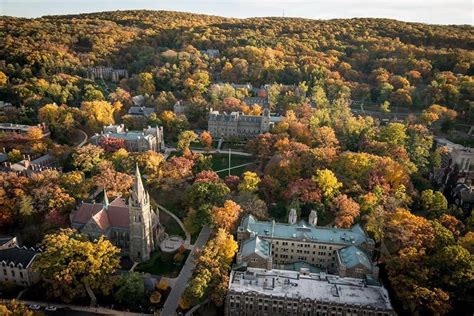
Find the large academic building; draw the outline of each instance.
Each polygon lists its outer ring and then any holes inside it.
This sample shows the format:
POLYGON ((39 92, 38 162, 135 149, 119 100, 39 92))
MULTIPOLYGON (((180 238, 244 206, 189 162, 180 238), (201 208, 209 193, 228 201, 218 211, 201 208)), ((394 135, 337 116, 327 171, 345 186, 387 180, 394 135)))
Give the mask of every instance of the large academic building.
POLYGON ((229 114, 211 110, 208 122, 208 130, 214 138, 218 138, 222 137, 227 138, 231 137, 244 138, 246 139, 251 138, 263 133, 267 133, 270 129, 271 124, 270 117, 270 113, 268 109, 264 109, 263 115, 255 116, 257 115, 247 115, 237 112, 233 112, 229 114))

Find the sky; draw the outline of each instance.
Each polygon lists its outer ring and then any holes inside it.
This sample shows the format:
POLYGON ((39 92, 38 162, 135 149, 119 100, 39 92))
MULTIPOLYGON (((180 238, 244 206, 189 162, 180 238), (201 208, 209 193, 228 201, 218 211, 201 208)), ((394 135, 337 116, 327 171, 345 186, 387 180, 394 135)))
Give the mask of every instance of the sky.
POLYGON ((139 9, 163 10, 180 11, 243 18, 250 17, 273 16, 300 17, 306 18, 321 19, 362 17, 372 17, 389 18, 412 22, 421 22, 433 24, 474 24, 473 0, 201 0, 71 0, 0 0, 0 15, 35 18, 45 15, 73 14, 105 11, 139 9))

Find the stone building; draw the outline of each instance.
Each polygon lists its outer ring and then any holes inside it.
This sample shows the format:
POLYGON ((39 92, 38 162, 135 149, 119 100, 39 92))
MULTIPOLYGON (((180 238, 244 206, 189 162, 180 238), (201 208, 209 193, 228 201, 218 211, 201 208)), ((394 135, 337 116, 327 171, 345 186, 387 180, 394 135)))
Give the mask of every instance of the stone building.
POLYGON ((38 282, 40 278, 39 273, 32 271, 32 264, 39 252, 39 251, 32 248, 21 247, 16 246, 5 248, 0 248, 0 282, 13 282, 21 286, 28 286, 38 282))
POLYGON ((23 134, 27 134, 30 129, 36 127, 40 128, 41 129, 43 133, 43 137, 46 137, 50 135, 50 132, 47 127, 43 124, 39 124, 35 126, 31 125, 27 125, 10 123, 0 123, 0 133, 10 133, 23 134))
POLYGON ((270 113, 269 109, 265 109, 262 116, 247 115, 237 112, 233 112, 229 114, 211 110, 208 122, 208 130, 214 138, 225 137, 223 138, 235 137, 247 139, 267 132, 271 129, 270 113))
POLYGON ((110 80, 114 82, 118 82, 120 79, 124 78, 128 78, 128 71, 125 69, 114 69, 110 67, 98 66, 94 67, 91 67, 87 69, 87 78, 90 79, 94 80, 98 78, 99 79, 110 80))
POLYGON ((303 220, 297 221, 296 210, 290 211, 288 224, 271 221, 258 221, 251 215, 244 217, 237 231, 237 238, 240 243, 240 248, 237 255, 237 265, 270 269, 298 262, 303 262, 319 268, 324 269, 331 273, 343 272, 344 276, 359 277, 363 278, 369 275, 377 278, 377 272, 370 259, 372 255, 375 243, 367 235, 360 225, 355 225, 349 229, 322 227, 317 226, 317 213, 312 211, 309 218, 309 224, 303 220))
POLYGON ((134 185, 132 193, 127 202, 124 198, 118 197, 109 203, 106 193, 104 191, 104 203, 82 203, 79 208, 72 216, 72 227, 77 229, 91 238, 96 238, 102 235, 109 239, 113 244, 121 248, 123 253, 129 255, 132 260, 139 261, 145 261, 149 260, 151 252, 158 248, 158 243, 163 231, 160 224, 158 211, 155 211, 151 208, 149 194, 144 188, 140 173, 137 166, 135 177, 134 185))
POLYGON ((232 271, 230 277, 225 305, 225 316, 284 316, 337 315, 392 316, 396 315, 391 304, 386 289, 379 285, 373 285, 361 279, 344 278, 324 273, 303 273, 295 271, 281 270, 268 270, 256 268, 249 268, 244 271, 232 271))
POLYGON ((12 248, 18 246, 17 239, 16 237, 1 235, 0 236, 0 249, 5 249, 12 248))
POLYGON ((103 130, 100 134, 96 134, 91 138, 91 142, 95 144, 99 144, 106 138, 116 138, 125 140, 126 149, 131 152, 141 152, 150 150, 158 152, 165 150, 165 146, 163 132, 163 127, 151 127, 149 126, 141 131, 127 131, 122 123, 121 125, 114 125, 104 126, 103 130))

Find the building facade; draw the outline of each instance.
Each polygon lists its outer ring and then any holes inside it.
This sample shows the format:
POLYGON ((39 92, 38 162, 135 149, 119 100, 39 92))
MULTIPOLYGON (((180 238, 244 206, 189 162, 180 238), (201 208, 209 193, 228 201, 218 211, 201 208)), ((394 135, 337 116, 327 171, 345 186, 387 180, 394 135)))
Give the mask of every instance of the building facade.
POLYGON ((229 114, 211 110, 208 122, 208 129, 212 136, 216 138, 224 137, 225 138, 234 137, 248 139, 256 136, 260 134, 266 133, 271 129, 270 115, 270 111, 266 108, 261 116, 247 115, 237 112, 233 112, 229 114))
POLYGON ((39 124, 35 126, 30 125, 26 125, 9 123, 0 123, 0 133, 10 133, 23 134, 27 134, 30 129, 32 128, 36 128, 36 127, 41 129, 43 133, 43 137, 46 137, 50 135, 50 132, 47 127, 43 124, 39 124))
POLYGON ((32 248, 21 247, 16 246, 0 249, 0 282, 13 282, 20 286, 29 286, 39 281, 40 278, 39 273, 32 270, 32 264, 36 257, 40 252, 32 248))
POLYGON ((124 78, 128 78, 128 71, 125 69, 114 69, 110 67, 98 66, 94 67, 91 67, 87 69, 87 78, 92 80, 99 79, 110 80, 114 82, 118 82, 120 79, 124 78))
POLYGON ((91 142, 95 144, 100 144, 104 139, 109 138, 124 139, 126 149, 131 152, 141 152, 150 150, 158 152, 165 150, 165 146, 163 132, 163 127, 151 127, 149 126, 141 131, 127 131, 122 123, 121 125, 113 125, 105 126, 100 134, 96 134, 91 138, 91 142))
POLYGON ((97 238, 100 236, 104 236, 110 240, 113 244, 122 249, 122 252, 129 255, 132 260, 139 261, 145 261, 149 260, 151 252, 157 249, 159 241, 163 233, 159 220, 159 213, 151 208, 149 194, 144 188, 140 173, 137 166, 133 190, 128 202, 124 199, 119 197, 109 203, 106 193, 104 191, 104 203, 82 203, 78 210, 71 217, 72 227, 77 229, 91 238, 97 238))
POLYGON ((360 225, 356 225, 349 229, 322 227, 317 226, 317 213, 312 210, 308 222, 297 220, 296 210, 292 210, 289 214, 288 224, 271 221, 258 221, 251 215, 244 217, 237 231, 237 238, 240 243, 240 248, 237 255, 237 264, 245 264, 246 266, 270 269, 294 263, 301 262, 323 269, 331 273, 337 273, 344 270, 344 276, 361 277, 368 275, 377 277, 377 272, 372 264, 371 259, 375 243, 372 239, 368 237, 360 225))
POLYGON ((386 289, 378 285, 371 285, 361 279, 344 278, 324 273, 306 273, 284 270, 268 270, 256 268, 249 268, 245 271, 232 271, 230 277, 225 305, 225 316, 287 316, 340 315, 392 316, 396 315, 391 304, 386 289))

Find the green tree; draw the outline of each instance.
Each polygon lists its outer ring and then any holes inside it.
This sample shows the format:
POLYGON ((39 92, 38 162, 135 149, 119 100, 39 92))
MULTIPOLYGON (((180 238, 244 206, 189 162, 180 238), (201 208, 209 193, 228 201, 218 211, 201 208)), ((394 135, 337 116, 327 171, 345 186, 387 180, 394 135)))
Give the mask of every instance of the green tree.
POLYGON ((137 90, 138 94, 149 95, 151 95, 155 93, 155 85, 153 75, 152 73, 140 73, 138 76, 139 81, 139 85, 137 90))
POLYGON ((178 137, 178 141, 177 146, 178 150, 179 150, 183 152, 188 151, 191 144, 191 143, 195 142, 198 138, 197 134, 192 131, 187 130, 180 133, 178 137))
POLYGON ((92 172, 100 163, 103 159, 104 151, 101 147, 95 145, 89 144, 84 146, 77 149, 72 155, 73 161, 73 165, 80 170, 84 172, 92 172))
POLYGON ((135 307, 139 305, 144 300, 145 294, 145 289, 143 277, 137 272, 129 272, 119 277, 117 284, 117 288, 114 294, 114 297, 119 303, 129 307, 135 307))
POLYGON ((407 138, 406 130, 406 126, 404 124, 400 123, 389 123, 389 124, 381 128, 380 133, 380 140, 391 144, 404 146, 407 138))
POLYGON ((428 189, 429 190, 424 190, 421 194, 420 200, 422 209, 427 212, 430 218, 438 218, 447 211, 448 205, 447 199, 445 197, 441 192, 428 189))
POLYGON ((258 190, 258 186, 261 181, 257 174, 254 172, 248 171, 243 174, 243 178, 239 185, 238 186, 239 191, 242 192, 255 192, 258 190))

